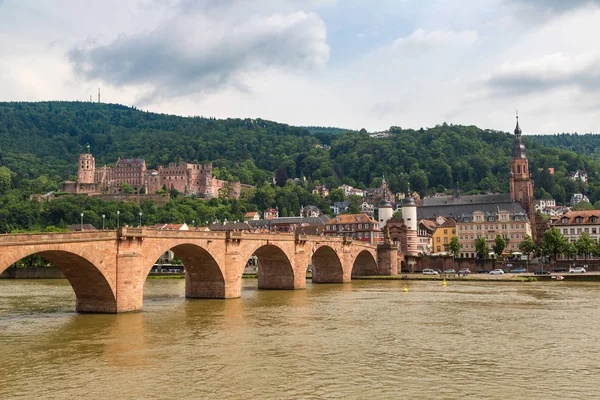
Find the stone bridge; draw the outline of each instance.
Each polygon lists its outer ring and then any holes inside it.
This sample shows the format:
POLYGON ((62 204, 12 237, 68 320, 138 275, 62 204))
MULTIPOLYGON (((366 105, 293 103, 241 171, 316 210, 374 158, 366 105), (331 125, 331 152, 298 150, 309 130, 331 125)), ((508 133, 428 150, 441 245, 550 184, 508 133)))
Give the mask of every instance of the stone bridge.
POLYGON ((82 312, 114 313, 141 310, 143 301, 143 289, 146 278, 158 258, 168 250, 173 251, 182 261, 185 268, 186 298, 216 298, 223 299, 240 297, 242 273, 250 257, 255 254, 259 260, 258 283, 259 289, 305 289, 308 264, 312 261, 312 282, 317 283, 348 283, 352 276, 397 274, 397 250, 391 245, 376 246, 344 238, 287 234, 266 234, 231 232, 163 231, 140 228, 121 228, 117 230, 62 233, 18 234, 0 235, 0 273, 24 257, 37 254, 57 266, 69 281, 76 294, 76 310, 82 312))

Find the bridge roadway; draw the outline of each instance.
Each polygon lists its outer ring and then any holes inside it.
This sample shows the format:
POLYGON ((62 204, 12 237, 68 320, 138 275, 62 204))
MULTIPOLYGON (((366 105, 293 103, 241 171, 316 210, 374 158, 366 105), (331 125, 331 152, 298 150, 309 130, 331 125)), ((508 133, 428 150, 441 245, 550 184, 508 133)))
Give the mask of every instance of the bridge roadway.
POLYGON ((115 313, 141 310, 143 301, 143 289, 146 278, 159 256, 171 249, 185 264, 186 298, 235 298, 241 296, 241 281, 244 268, 249 258, 254 254, 259 260, 258 283, 259 289, 304 289, 306 285, 306 274, 309 261, 313 262, 312 279, 314 283, 348 283, 353 276, 397 274, 397 251, 393 246, 384 244, 377 246, 344 238, 287 234, 185 231, 163 231, 140 228, 120 228, 115 230, 59 233, 21 234, 0 235, 0 273, 19 260, 30 255, 37 254, 57 266, 69 281, 76 294, 76 310, 82 312, 115 313))

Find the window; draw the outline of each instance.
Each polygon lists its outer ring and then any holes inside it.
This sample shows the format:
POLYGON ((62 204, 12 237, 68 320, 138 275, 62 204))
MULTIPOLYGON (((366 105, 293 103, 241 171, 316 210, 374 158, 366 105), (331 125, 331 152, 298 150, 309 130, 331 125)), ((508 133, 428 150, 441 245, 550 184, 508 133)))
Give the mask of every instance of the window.
POLYGON ((566 235, 568 233, 568 229, 564 228, 563 230, 563 234, 566 235))
POLYGON ((448 239, 446 236, 444 239, 444 243, 447 244, 448 243, 448 239))
POLYGON ((582 228, 577 228, 577 234, 581 234, 582 232, 582 228))
POLYGON ((575 229, 573 228, 570 229, 570 234, 573 235, 575 234, 575 229))
POLYGON ((448 230, 446 229, 444 229, 444 235, 447 235, 448 234, 448 230))

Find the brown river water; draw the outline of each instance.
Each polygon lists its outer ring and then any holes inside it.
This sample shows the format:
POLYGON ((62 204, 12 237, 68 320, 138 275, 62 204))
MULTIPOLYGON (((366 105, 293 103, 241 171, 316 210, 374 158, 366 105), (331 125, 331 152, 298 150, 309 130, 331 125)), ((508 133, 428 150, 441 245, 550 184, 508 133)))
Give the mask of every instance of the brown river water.
POLYGON ((75 314, 74 293, 66 280, 0 281, 0 399, 389 399, 600 399, 600 285, 596 283, 534 282, 529 283, 449 282, 447 288, 434 281, 409 281, 407 294, 402 291, 402 281, 357 281, 342 285, 309 285, 306 291, 258 291, 256 280, 244 280, 243 298, 226 300, 185 300, 183 280, 147 280, 143 312, 115 315, 75 314))

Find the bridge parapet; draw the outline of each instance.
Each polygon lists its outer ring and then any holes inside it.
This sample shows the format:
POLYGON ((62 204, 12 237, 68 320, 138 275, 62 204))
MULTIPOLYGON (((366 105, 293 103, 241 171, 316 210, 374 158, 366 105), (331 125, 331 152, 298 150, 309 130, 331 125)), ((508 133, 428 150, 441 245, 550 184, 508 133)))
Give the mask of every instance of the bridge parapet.
POLYGON ((116 230, 106 230, 104 231, 65 232, 49 232, 13 234, 0 234, 0 246, 17 245, 24 245, 48 243, 58 243, 81 242, 92 241, 115 240, 116 236, 116 230))

